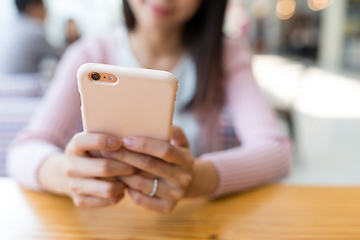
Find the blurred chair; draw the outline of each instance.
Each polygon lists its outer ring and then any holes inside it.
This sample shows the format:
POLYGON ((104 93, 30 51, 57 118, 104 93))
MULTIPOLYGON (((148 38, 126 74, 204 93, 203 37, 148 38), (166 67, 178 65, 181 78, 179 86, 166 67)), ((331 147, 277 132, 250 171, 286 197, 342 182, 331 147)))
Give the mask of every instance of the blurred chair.
POLYGON ((269 103, 276 111, 279 116, 287 122, 290 136, 295 140, 296 139, 294 127, 294 120, 292 112, 294 102, 301 89, 303 75, 306 71, 308 67, 308 63, 297 62, 275 55, 256 55, 253 59, 253 69, 256 80, 269 103))
POLYGON ((41 82, 40 74, 0 74, 0 177, 6 176, 5 169, 6 151, 9 145, 18 131, 24 128, 34 111, 38 105, 45 90, 41 82))

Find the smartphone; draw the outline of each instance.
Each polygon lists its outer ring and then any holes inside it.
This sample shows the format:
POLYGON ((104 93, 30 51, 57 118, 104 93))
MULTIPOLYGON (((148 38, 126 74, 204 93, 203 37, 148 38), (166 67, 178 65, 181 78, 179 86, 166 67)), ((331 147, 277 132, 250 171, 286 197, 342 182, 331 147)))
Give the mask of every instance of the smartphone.
POLYGON ((134 136, 139 136, 157 139, 166 141, 170 141, 172 129, 172 122, 178 84, 177 78, 170 72, 146 69, 134 68, 92 63, 86 63, 79 68, 77 73, 78 87, 80 93, 82 106, 81 107, 83 126, 85 132, 106 134, 119 137, 134 136))

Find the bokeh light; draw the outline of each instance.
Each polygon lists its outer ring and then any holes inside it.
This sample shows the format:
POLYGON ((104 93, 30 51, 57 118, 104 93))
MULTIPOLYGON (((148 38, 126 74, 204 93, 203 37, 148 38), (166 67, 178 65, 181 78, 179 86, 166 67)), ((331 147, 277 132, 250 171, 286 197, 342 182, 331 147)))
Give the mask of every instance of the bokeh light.
POLYGON ((311 10, 315 11, 319 11, 324 9, 328 7, 332 4, 333 0, 308 0, 308 5, 311 10))
POLYGON ((280 19, 285 20, 290 18, 294 15, 296 7, 296 3, 295 0, 278 0, 277 4, 276 5, 276 14, 280 19))

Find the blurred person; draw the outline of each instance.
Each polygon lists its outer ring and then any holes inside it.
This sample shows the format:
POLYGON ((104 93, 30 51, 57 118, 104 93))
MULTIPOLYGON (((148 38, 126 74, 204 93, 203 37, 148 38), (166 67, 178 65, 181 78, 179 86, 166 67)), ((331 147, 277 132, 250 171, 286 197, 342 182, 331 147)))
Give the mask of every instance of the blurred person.
POLYGON ((47 41, 44 34, 43 24, 46 14, 45 8, 42 0, 15 0, 16 6, 18 10, 19 14, 15 20, 0 27, 1 32, 3 33, 0 40, 0 73, 10 74, 25 73, 35 73, 39 71, 39 65, 45 57, 50 56, 60 58, 62 51, 51 46, 47 41))
POLYGON ((66 44, 69 45, 73 43, 79 39, 81 37, 76 23, 73 19, 69 19, 66 23, 65 36, 66 40, 66 44))
POLYGON ((241 1, 230 0, 228 4, 226 12, 225 27, 225 31, 227 36, 231 38, 234 38, 248 36, 249 34, 250 23, 246 9, 246 5, 241 1))
POLYGON ((54 80, 41 105, 27 127, 16 139, 8 155, 8 171, 21 185, 33 190, 68 196, 80 207, 97 207, 115 204, 122 198, 126 189, 135 203, 152 210, 162 212, 170 212, 179 200, 185 197, 206 196, 215 198, 248 190, 284 177, 289 171, 291 149, 289 140, 279 129, 276 118, 261 94, 255 82, 251 68, 251 56, 247 42, 243 39, 231 40, 223 37, 222 30, 225 10, 227 1, 205 0, 123 0, 125 24, 121 24, 110 32, 97 37, 84 38, 70 46, 59 64, 54 80), (179 79, 179 88, 175 105, 174 124, 180 127, 174 127, 171 143, 153 139, 131 136, 120 139, 108 135, 82 132, 74 135, 81 120, 80 108, 81 104, 76 79, 77 68, 87 62, 100 63, 171 71, 179 79))

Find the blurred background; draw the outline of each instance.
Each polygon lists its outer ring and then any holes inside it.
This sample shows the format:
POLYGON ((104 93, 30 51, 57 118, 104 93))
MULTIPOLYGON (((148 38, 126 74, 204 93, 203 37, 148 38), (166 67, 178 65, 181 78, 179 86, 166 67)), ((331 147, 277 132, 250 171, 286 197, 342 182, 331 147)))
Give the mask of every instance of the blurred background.
MULTIPOLYGON (((278 115, 281 126, 294 139, 294 160, 292 174, 283 182, 291 184, 332 185, 356 185, 360 184, 360 117, 360 83, 359 79, 360 65, 360 0, 229 0, 224 33, 231 38, 248 37, 254 52, 253 69, 257 81, 267 99, 278 115)), ((80 36, 101 34, 122 20, 121 0, 45 0, 47 12, 45 23, 45 36, 52 47, 62 52, 70 44, 80 36)), ((58 58, 52 56, 41 60, 39 73, 33 74, 12 74, 0 72, 0 176, 5 176, 5 152, 15 133, 23 127, 33 112, 51 80, 58 58)), ((17 18, 18 14, 13 0, 0 0, 0 29, 2 34, 9 34, 4 28, 17 18)))

